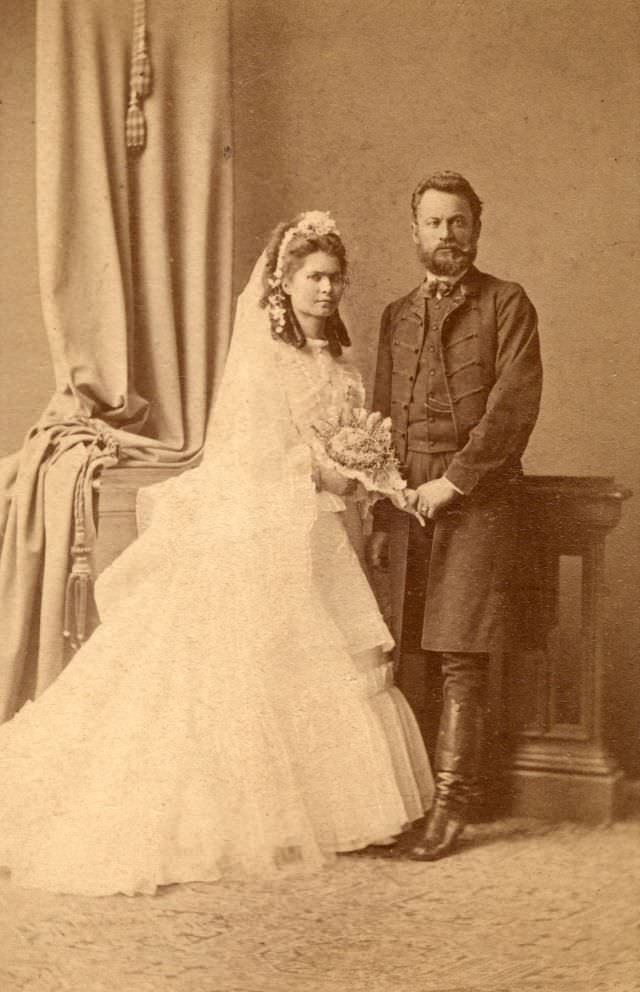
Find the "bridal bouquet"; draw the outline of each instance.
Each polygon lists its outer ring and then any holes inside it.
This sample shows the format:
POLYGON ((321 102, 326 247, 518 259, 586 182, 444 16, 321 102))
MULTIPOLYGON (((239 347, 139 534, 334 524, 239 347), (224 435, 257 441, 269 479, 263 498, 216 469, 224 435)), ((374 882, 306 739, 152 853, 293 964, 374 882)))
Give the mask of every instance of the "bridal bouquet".
POLYGON ((399 462, 394 449, 391 433, 391 419, 382 417, 381 413, 371 413, 361 407, 354 408, 346 404, 340 408, 332 408, 324 419, 316 422, 312 428, 314 434, 313 451, 319 464, 336 471, 344 477, 358 482, 364 491, 365 500, 370 505, 380 498, 387 497, 399 508, 413 512, 405 492, 406 484, 399 471, 399 462))

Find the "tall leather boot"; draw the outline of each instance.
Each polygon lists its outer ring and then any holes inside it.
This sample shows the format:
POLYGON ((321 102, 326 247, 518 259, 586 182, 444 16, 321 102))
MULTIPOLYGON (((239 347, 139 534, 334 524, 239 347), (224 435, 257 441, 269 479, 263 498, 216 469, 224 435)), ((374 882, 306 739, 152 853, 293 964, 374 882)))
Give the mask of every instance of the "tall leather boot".
POLYGON ((446 856, 454 850, 467 822, 471 805, 477 794, 481 767, 484 739, 484 717, 487 659, 485 655, 458 655, 444 655, 443 666, 445 673, 443 708, 440 723, 435 758, 436 777, 434 802, 428 814, 423 837, 420 843, 411 850, 409 855, 413 860, 434 861, 446 856))

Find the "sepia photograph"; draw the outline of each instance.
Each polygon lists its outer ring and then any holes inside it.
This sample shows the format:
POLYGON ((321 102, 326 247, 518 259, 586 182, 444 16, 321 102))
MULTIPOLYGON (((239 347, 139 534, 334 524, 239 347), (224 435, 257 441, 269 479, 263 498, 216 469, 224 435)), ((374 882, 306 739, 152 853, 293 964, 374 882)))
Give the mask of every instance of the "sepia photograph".
POLYGON ((637 0, 275 0, 0 0, 0 987, 3 992, 640 992, 640 305, 640 5, 637 0))

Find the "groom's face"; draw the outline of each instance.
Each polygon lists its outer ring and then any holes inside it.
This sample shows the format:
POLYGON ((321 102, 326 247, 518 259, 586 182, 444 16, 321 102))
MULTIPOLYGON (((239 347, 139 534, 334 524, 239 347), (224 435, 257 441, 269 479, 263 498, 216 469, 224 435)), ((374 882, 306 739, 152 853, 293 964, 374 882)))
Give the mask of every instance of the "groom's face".
POLYGON ((435 275, 457 277, 470 266, 476 257, 480 223, 474 222, 470 206, 465 197, 428 188, 423 195, 418 206, 416 217, 412 225, 412 234, 419 258, 423 265, 435 275))

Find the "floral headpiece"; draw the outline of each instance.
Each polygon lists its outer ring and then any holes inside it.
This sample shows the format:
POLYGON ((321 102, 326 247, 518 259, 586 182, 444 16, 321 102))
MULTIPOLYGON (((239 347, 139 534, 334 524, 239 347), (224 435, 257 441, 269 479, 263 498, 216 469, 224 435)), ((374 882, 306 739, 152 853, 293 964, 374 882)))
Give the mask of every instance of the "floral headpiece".
POLYGON ((291 241, 298 236, 310 238, 333 234, 340 237, 340 233, 333 218, 327 212, 319 211, 309 211, 304 213, 296 224, 286 230, 280 243, 275 268, 273 274, 269 280, 270 291, 267 300, 272 329, 277 334, 282 334, 286 325, 286 305, 285 296, 282 286, 284 260, 291 241))

